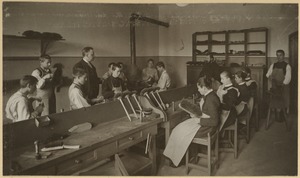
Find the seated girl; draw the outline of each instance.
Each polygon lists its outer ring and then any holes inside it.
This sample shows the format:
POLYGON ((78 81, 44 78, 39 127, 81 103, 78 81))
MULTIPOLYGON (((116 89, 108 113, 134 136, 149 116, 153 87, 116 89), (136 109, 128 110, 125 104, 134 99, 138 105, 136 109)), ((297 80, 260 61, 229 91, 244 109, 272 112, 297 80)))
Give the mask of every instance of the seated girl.
POLYGON ((244 70, 247 75, 246 79, 245 77, 245 82, 248 87, 250 91, 252 97, 253 95, 254 99, 256 97, 257 89, 257 82, 255 80, 251 79, 251 71, 249 67, 245 67, 244 70))
POLYGON ((219 110, 220 102, 218 97, 212 89, 212 82, 211 78, 202 77, 198 80, 197 84, 198 90, 203 97, 200 102, 200 107, 202 111, 202 116, 199 118, 193 116, 189 119, 177 125, 173 130, 170 137, 163 154, 167 157, 170 158, 175 166, 178 166, 180 162, 192 141, 194 137, 206 137, 208 132, 212 134, 217 130, 217 128, 219 121, 219 110))
POLYGON ((221 117, 220 130, 223 128, 225 128, 233 124, 234 124, 237 115, 236 112, 235 105, 237 102, 237 98, 238 100, 239 93, 238 89, 234 87, 231 80, 231 76, 230 72, 226 71, 223 71, 220 75, 222 85, 219 88, 217 92, 217 96, 218 95, 221 102, 221 117))
POLYGON ((251 94, 248 87, 245 82, 245 77, 246 79, 247 75, 246 73, 242 71, 238 71, 235 75, 236 88, 237 88, 240 94, 237 101, 236 105, 236 109, 237 111, 238 117, 240 116, 244 116, 246 114, 247 110, 247 104, 251 96, 251 94))

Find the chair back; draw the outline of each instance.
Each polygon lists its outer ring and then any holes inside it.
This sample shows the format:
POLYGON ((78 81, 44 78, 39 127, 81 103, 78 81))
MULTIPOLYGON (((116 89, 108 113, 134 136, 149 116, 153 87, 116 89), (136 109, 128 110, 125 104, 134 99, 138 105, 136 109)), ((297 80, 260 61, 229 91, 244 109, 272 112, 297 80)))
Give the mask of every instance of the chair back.
POLYGON ((248 110, 251 118, 253 112, 254 104, 254 97, 250 97, 250 98, 247 104, 248 110))

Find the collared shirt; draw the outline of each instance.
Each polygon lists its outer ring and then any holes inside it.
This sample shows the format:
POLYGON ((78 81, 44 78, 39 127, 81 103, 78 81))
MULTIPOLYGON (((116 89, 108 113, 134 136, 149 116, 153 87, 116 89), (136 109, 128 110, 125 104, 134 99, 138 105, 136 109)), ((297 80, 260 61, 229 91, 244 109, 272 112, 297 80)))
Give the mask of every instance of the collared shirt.
POLYGON ((89 66, 89 67, 93 68, 91 63, 84 58, 83 59, 89 66))
POLYGON ((14 122, 18 122, 24 120, 30 119, 30 114, 28 106, 28 100, 27 96, 26 96, 19 91, 18 91, 10 97, 7 103, 5 111, 6 111, 6 117, 14 122))
POLYGON ((171 80, 167 72, 165 71, 167 70, 164 70, 161 75, 159 80, 157 86, 160 87, 161 92, 162 91, 167 90, 168 86, 169 88, 171 84, 171 80))
POLYGON ((242 82, 237 85, 242 85, 246 83, 244 82, 242 82))
POLYGON ((70 107, 72 110, 90 106, 90 105, 84 97, 81 89, 79 88, 81 88, 78 84, 72 83, 69 89, 68 96, 69 94, 70 106, 70 107))
POLYGON ((211 92, 214 90, 212 89, 210 89, 203 95, 206 96, 211 92))

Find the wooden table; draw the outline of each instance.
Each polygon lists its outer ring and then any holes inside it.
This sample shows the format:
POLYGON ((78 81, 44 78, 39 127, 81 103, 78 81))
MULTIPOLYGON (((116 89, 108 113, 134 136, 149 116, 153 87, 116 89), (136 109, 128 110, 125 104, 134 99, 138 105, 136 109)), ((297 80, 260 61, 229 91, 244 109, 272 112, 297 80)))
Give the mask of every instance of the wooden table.
POLYGON ((66 149, 54 151, 50 157, 46 159, 37 160, 33 158, 27 158, 20 156, 27 151, 34 151, 34 146, 32 145, 20 148, 14 151, 13 161, 16 161, 22 168, 16 172, 4 172, 4 175, 16 174, 21 175, 68 175, 78 171, 115 154, 147 139, 147 135, 150 133, 152 135, 152 139, 149 154, 149 159, 152 163, 152 174, 155 175, 156 171, 156 143, 157 125, 162 122, 162 118, 152 118, 144 122, 141 122, 135 118, 131 123, 126 116, 122 118, 99 124, 94 127, 90 130, 85 132, 74 134, 66 138, 63 142, 70 145, 81 145, 81 148, 77 150, 66 149))

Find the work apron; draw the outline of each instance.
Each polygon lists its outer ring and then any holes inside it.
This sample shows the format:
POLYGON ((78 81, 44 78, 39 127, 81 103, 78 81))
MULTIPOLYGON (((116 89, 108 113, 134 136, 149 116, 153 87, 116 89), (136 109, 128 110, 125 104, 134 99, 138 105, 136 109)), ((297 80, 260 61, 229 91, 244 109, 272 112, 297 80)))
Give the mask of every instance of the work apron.
POLYGON ((283 81, 285 77, 285 75, 283 69, 273 68, 272 77, 272 85, 270 103, 271 106, 277 108, 288 108, 290 99, 289 96, 289 85, 283 85, 283 81))
MULTIPOLYGON (((38 88, 37 91, 37 97, 39 97, 43 100, 41 101, 44 105, 43 112, 42 111, 41 116, 47 115, 51 114, 56 113, 56 100, 53 85, 52 87, 52 82, 51 80, 47 80, 45 83, 44 87, 41 89, 38 88)), ((37 69, 39 70, 41 74, 40 77, 43 77, 49 73, 51 73, 51 71, 47 72, 41 69, 37 69)), ((41 102, 36 102, 37 107, 40 103, 41 102)))
POLYGON ((165 149, 163 153, 166 157, 170 158, 174 165, 178 166, 183 157, 192 141, 198 131, 201 127, 199 123, 199 118, 190 118, 179 124, 174 128, 171 134, 165 149))
MULTIPOLYGON (((170 158, 174 165, 177 167, 184 156, 188 148, 201 126, 199 123, 199 118, 191 118, 179 124, 173 129, 165 149, 163 153, 166 157, 170 158)), ((205 100, 201 99, 199 104, 202 111, 202 107, 205 100)), ((202 113, 203 117, 206 114, 202 113)))

